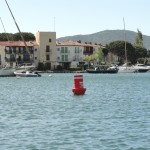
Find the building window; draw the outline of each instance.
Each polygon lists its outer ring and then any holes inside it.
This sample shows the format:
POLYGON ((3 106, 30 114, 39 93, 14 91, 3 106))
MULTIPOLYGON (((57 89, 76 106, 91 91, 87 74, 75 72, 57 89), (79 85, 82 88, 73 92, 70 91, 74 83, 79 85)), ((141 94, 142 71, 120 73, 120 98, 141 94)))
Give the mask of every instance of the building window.
POLYGON ((57 60, 60 60, 60 57, 57 57, 57 60))
POLYGON ((28 54, 24 54, 23 57, 23 61, 30 61, 30 56, 28 54))
POLYGON ((79 52, 79 47, 75 47, 75 53, 79 53, 80 51, 79 52))
POLYGON ((37 51, 37 49, 34 49, 34 51, 37 51))
POLYGON ((65 53, 68 53, 68 47, 65 47, 65 53))
POLYGON ((37 60, 37 57, 35 57, 35 60, 37 60))
POLYGON ((64 47, 61 47, 61 53, 64 53, 64 47))
POLYGON ((46 47, 46 52, 50 52, 50 46, 48 44, 46 47))
POLYGON ((65 61, 68 61, 68 55, 65 55, 65 61))
POLYGON ((62 61, 64 61, 64 55, 62 55, 62 61))
POLYGON ((50 59, 49 55, 46 55, 46 60, 50 60, 50 59))
POLYGON ((52 42, 51 38, 50 40, 49 38, 49 42, 52 42))
POLYGON ((60 48, 57 48, 57 51, 60 51, 60 48))

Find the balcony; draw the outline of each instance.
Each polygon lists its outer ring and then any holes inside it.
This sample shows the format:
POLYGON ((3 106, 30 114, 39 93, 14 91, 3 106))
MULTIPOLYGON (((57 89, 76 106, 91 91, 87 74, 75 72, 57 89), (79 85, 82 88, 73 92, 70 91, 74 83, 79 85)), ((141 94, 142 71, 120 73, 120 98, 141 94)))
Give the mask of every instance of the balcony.
POLYGON ((8 54, 12 54, 12 50, 9 50, 5 49, 5 53, 8 54))
POLYGON ((17 60, 15 60, 19 63, 32 63, 33 61, 33 59, 23 59, 17 58, 17 60))
POLYGON ((16 62, 15 58, 9 58, 5 57, 5 61, 8 62, 16 62))

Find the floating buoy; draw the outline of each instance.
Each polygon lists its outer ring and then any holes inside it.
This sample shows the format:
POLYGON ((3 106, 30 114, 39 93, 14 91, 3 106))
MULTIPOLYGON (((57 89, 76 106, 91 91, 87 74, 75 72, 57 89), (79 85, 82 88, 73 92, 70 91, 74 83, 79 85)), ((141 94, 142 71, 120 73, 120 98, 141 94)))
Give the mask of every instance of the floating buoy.
POLYGON ((20 79, 20 76, 16 76, 17 79, 20 79))
POLYGON ((83 75, 74 75, 74 89, 73 87, 72 91, 74 94, 75 95, 84 95, 86 90, 87 89, 83 87, 83 75))

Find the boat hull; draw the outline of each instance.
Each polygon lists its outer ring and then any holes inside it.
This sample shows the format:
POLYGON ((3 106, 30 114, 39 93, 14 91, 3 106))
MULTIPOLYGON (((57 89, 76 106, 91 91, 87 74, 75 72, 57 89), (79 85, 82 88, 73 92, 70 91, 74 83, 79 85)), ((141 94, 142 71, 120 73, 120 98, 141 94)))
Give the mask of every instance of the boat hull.
POLYGON ((87 73, 91 73, 100 74, 111 74, 118 73, 118 70, 117 69, 111 70, 91 70, 87 69, 87 71, 86 69, 87 73))
POLYGON ((9 76, 14 76, 14 73, 15 69, 13 68, 4 68, 0 69, 0 77, 9 76))
POLYGON ((41 77, 41 75, 37 73, 27 73, 29 72, 22 73, 18 72, 14 72, 15 75, 21 77, 41 77))
POLYGON ((150 67, 143 64, 137 64, 133 67, 135 67, 137 71, 136 72, 140 73, 144 73, 149 71, 150 69, 150 67))
POLYGON ((138 69, 137 72, 142 73, 148 72, 150 70, 148 69, 138 69))
POLYGON ((119 71, 118 69, 118 73, 135 73, 137 70, 135 68, 131 67, 118 67, 119 71))

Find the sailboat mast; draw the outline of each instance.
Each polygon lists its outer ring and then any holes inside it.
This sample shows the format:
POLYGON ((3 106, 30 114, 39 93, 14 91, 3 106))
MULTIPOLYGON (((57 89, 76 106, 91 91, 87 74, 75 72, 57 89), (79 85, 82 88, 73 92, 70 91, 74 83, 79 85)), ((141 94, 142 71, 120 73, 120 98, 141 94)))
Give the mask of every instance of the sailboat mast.
POLYGON ((126 66, 127 64, 127 55, 126 42, 126 35, 125 22, 124 18, 123 17, 124 29, 124 35, 125 47, 125 56, 126 66))
POLYGON ((18 25, 12 12, 7 2, 7 0, 5 0, 5 1, 10 12, 14 21, 19 32, 22 40, 24 42, 26 49, 28 52, 29 54, 29 51, 27 45, 23 36, 22 35, 21 30, 20 30, 18 25))
POLYGON ((10 41, 7 33, 6 32, 4 25, 0 16, 1 23, 2 25, 7 38, 8 42, 10 41))
MULTIPOLYGON (((7 31, 6 33, 6 31, 5 27, 1 18, 0 16, 1 23, 3 27, 4 31, 6 35, 6 37, 8 41, 9 43, 10 41, 7 31)), ((16 62, 17 62, 16 58, 17 57, 13 54, 16 62)), ((10 47, 13 53, 13 50, 12 46, 11 45, 10 47)))

